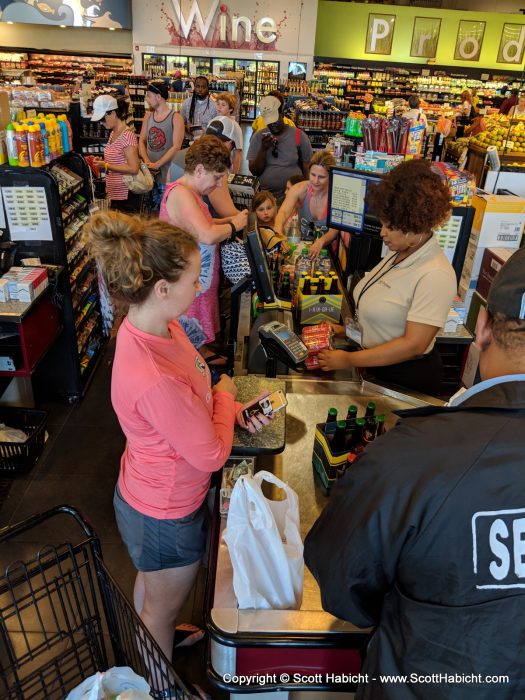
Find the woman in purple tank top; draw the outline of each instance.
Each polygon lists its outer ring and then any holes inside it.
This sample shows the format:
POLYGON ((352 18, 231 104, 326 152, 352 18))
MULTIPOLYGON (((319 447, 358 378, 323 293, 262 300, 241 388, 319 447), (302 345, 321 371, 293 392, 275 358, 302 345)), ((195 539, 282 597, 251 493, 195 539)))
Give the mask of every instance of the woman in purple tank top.
POLYGON ((318 256, 322 248, 328 245, 336 238, 338 231, 327 227, 329 173, 328 168, 336 165, 336 161, 331 153, 327 151, 319 151, 312 158, 310 162, 309 179, 293 185, 288 192, 280 208, 275 221, 274 230, 286 242, 284 227, 289 218, 297 211, 302 240, 309 240, 313 242, 309 249, 309 255, 312 259, 318 256), (314 235, 315 228, 320 228, 322 233, 321 237, 314 241, 314 235))

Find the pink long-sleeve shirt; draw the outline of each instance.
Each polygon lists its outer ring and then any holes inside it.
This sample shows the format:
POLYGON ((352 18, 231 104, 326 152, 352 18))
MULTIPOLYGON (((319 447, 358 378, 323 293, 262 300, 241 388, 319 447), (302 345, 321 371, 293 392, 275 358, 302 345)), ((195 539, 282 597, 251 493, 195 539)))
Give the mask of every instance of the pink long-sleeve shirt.
POLYGON ((118 333, 112 377, 112 403, 128 443, 122 457, 118 485, 124 500, 140 513, 160 519, 181 518, 195 511, 205 499, 212 472, 221 468, 231 452, 236 411, 240 406, 228 392, 212 393, 210 373, 206 363, 190 342, 177 320, 170 323, 171 338, 163 338, 140 331, 125 318, 118 333))

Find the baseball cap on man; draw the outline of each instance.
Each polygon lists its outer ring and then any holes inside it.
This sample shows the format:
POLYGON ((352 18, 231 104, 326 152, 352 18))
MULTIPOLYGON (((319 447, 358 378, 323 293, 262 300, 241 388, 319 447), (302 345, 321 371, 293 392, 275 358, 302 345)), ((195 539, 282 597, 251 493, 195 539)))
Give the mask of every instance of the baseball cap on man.
POLYGON ((242 141, 242 132, 238 123, 229 117, 225 116, 217 116, 209 123, 205 133, 208 135, 213 135, 224 141, 233 141, 236 148, 240 148, 242 141))
POLYGON ((497 274, 489 291, 487 307, 491 312, 499 312, 511 319, 525 320, 525 247, 518 250, 510 257, 497 274))
POLYGON ((100 121, 106 114, 108 112, 118 109, 118 102, 113 96, 109 95, 100 95, 94 100, 93 107, 93 113, 91 117, 91 121, 100 121))
POLYGON ((261 99, 259 106, 259 111, 260 115, 263 119, 265 126, 276 122, 279 120, 280 114, 281 102, 276 96, 269 95, 261 99))

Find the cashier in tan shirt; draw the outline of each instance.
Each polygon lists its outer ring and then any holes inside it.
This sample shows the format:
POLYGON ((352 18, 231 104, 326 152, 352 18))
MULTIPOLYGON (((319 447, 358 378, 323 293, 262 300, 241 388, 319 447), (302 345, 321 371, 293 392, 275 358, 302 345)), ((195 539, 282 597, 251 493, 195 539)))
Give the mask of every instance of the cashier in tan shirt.
MULTIPOLYGON (((381 179, 377 186, 369 188, 367 198, 368 210, 382 221, 381 237, 391 252, 357 284, 353 293, 355 312, 354 322, 346 327, 346 334, 354 343, 355 351, 325 350, 319 354, 320 365, 325 371, 355 367, 366 369, 375 379, 432 395, 438 394, 443 371, 440 355, 434 347, 435 336, 446 320, 450 306, 457 291, 456 274, 433 236, 433 231, 448 219, 451 209, 449 189, 425 160, 405 161, 381 179)), ((338 326, 335 331, 345 334, 345 327, 338 326)))

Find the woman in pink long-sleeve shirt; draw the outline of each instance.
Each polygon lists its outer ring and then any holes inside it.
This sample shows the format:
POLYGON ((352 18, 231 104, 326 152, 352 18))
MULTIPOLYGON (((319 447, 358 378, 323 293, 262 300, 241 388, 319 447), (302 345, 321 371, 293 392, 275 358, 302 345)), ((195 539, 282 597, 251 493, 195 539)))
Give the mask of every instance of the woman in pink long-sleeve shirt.
POLYGON ((198 243, 192 235, 160 220, 144 220, 114 212, 95 215, 86 226, 94 256, 103 269, 110 292, 116 301, 130 306, 118 333, 112 378, 112 403, 127 440, 114 501, 118 527, 138 572, 134 593, 135 607, 167 657, 171 657, 176 618, 194 582, 205 547, 207 522, 206 497, 212 472, 220 469, 231 452, 235 422, 251 431, 260 430, 268 420, 262 416, 246 427, 241 416, 242 405, 235 402, 236 387, 226 374, 212 389, 209 369, 182 329, 176 318, 185 313, 199 291, 200 257, 198 243))

